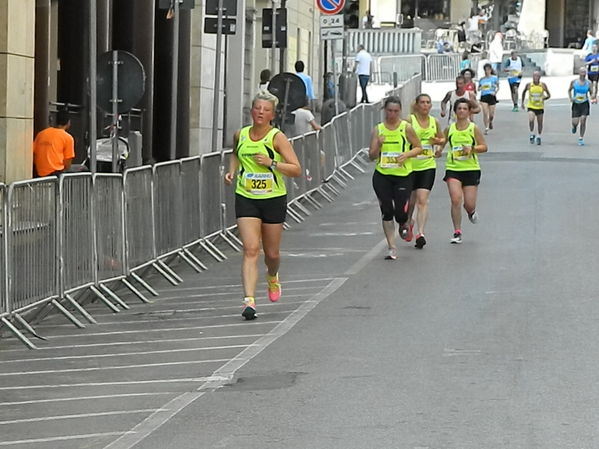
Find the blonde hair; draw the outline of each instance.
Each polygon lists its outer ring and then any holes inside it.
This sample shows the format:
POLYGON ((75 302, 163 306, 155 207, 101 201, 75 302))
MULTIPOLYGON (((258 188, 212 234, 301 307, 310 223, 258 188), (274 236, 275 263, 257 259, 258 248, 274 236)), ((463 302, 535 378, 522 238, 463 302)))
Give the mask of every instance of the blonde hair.
POLYGON ((279 101, 277 97, 268 91, 266 90, 260 90, 254 97, 252 101, 252 107, 253 107, 256 101, 267 101, 271 103, 273 107, 273 110, 276 110, 279 101))

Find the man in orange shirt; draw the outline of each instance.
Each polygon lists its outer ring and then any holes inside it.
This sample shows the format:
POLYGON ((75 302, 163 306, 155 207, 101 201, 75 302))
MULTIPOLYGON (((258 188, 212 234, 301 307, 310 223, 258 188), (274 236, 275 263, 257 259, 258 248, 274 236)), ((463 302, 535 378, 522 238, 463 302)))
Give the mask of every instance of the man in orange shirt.
POLYGON ((34 162, 34 169, 38 176, 42 177, 44 176, 57 175, 69 169, 75 155, 74 148, 74 138, 66 131, 70 128, 71 124, 67 111, 59 111, 56 116, 56 125, 45 129, 39 132, 36 137, 33 144, 34 162))

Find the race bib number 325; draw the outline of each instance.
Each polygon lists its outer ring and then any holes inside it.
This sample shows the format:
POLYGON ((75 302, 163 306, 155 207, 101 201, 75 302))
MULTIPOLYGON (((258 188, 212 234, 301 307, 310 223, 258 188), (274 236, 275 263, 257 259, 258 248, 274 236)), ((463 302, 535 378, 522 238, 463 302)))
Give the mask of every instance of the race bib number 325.
POLYGON ((399 158, 402 153, 396 152, 382 152, 380 158, 380 168, 398 168, 402 165, 399 162, 399 158))
POLYGON ((262 195, 267 194, 272 192, 273 188, 273 178, 274 178, 272 173, 246 173, 243 179, 243 183, 245 190, 255 195, 262 195))

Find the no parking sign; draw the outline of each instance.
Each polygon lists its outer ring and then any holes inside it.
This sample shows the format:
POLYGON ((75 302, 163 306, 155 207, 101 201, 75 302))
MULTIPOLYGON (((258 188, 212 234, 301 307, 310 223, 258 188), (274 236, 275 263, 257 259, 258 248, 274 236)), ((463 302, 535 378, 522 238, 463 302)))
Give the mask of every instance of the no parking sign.
POLYGON ((337 14, 343 9, 345 4, 345 0, 316 0, 316 5, 320 11, 324 14, 337 14))

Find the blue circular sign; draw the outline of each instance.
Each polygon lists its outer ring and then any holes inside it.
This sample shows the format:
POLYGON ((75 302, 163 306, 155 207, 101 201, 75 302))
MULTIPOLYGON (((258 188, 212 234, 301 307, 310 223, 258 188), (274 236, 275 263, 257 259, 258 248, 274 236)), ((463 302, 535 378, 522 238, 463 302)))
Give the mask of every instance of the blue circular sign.
POLYGON ((337 14, 343 9, 345 4, 345 0, 316 0, 316 4, 318 8, 322 13, 327 14, 337 14))

